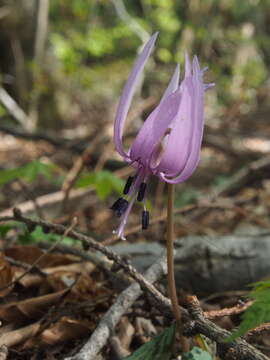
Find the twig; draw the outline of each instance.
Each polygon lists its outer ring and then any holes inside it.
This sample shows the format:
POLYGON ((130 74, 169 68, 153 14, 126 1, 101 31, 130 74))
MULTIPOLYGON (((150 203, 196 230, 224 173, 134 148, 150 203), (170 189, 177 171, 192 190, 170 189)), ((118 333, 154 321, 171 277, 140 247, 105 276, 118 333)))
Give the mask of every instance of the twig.
POLYGON ((235 189, 235 187, 240 186, 238 185, 243 185, 244 181, 248 179, 248 177, 252 175, 255 176, 258 171, 269 169, 270 165, 270 156, 268 155, 256 160, 251 162, 246 166, 243 168, 239 170, 233 175, 230 178, 230 179, 223 183, 214 190, 209 198, 211 199, 211 200, 224 193, 235 189))
POLYGON ((29 129, 30 118, 27 115, 22 109, 8 93, 4 88, 0 86, 0 101, 16 121, 17 120, 23 128, 28 129, 29 129))
MULTIPOLYGON (((43 195, 39 196, 36 200, 38 201, 39 205, 42 209, 45 217, 55 218, 59 213, 61 208, 62 201, 63 203, 64 194, 61 190, 56 192, 43 195)), ((93 188, 88 189, 77 189, 73 190, 70 194, 69 201, 69 208, 72 208, 72 212, 77 211, 78 207, 82 207, 90 204, 90 196, 93 192, 93 188)), ((35 209, 33 205, 33 202, 29 200, 17 205, 23 213, 28 214, 34 214, 35 209)), ((0 218, 12 216, 13 212, 13 207, 8 209, 1 211, 0 214, 0 218)))
POLYGON ((262 336, 263 333, 268 333, 269 335, 270 327, 270 321, 259 326, 254 329, 250 330, 247 334, 245 334, 244 338, 248 341, 253 340, 251 339, 255 338, 259 336, 262 336))
POLYGON ((247 301, 246 303, 242 304, 237 304, 236 306, 229 308, 225 308, 218 310, 212 310, 204 312, 204 316, 208 319, 211 320, 222 317, 226 316, 230 316, 239 314, 243 312, 249 307, 253 304, 254 301, 247 301))
MULTIPOLYGON (((131 283, 131 278, 127 276, 124 272, 116 272, 113 267, 113 263, 105 257, 98 256, 94 253, 87 252, 75 247, 68 246, 63 244, 59 244, 55 247, 54 251, 66 254, 66 253, 74 255, 90 262, 96 265, 100 269, 104 272, 110 277, 114 279, 118 286, 122 290, 124 285, 125 286, 131 283)), ((38 245, 40 247, 46 249, 50 248, 51 244, 47 242, 39 242, 38 245)))
POLYGON ((36 127, 38 119, 38 106, 40 95, 40 90, 35 84, 38 78, 38 74, 44 60, 45 45, 46 41, 48 24, 49 4, 49 0, 39 0, 37 21, 35 42, 34 47, 34 63, 35 65, 33 73, 33 81, 34 87, 31 102, 29 108, 29 114, 31 121, 31 126, 30 130, 34 130, 36 127))
MULTIPOLYGON (((25 117, 28 117, 25 113, 17 118, 11 111, 11 109, 8 109, 11 114, 22 126, 22 128, 18 127, 13 127, 7 126, 3 124, 0 124, 0 131, 7 134, 20 138, 31 141, 45 141, 57 147, 67 149, 80 154, 86 149, 87 143, 83 139, 80 143, 75 143, 72 141, 64 138, 60 138, 55 135, 57 134, 52 134, 37 132, 32 133, 24 129, 25 123, 25 117)), ((2 103, 1 90, 4 88, 0 88, 0 100, 2 103)), ((4 121, 3 120, 3 116, 0 120, 4 121)))
MULTIPOLYGON (((100 352, 105 345, 112 333, 115 327, 119 321, 122 315, 129 309, 142 293, 142 291, 138 283, 133 283, 119 295, 115 302, 111 307, 105 314, 90 338, 77 355, 70 357, 64 359, 67 360, 94 360, 99 352, 100 352)), ((151 284, 157 281, 160 277, 166 273, 166 257, 164 256, 161 258, 149 268, 143 276, 151 284)))
POLYGON ((23 180, 17 179, 17 181, 23 192, 25 192, 29 197, 33 204, 37 214, 40 218, 44 218, 43 214, 42 209, 39 205, 37 198, 27 186, 24 182, 23 180))
POLYGON ((101 140, 97 136, 91 143, 84 151, 82 155, 76 160, 73 166, 67 175, 62 187, 62 191, 63 191, 65 195, 64 196, 62 206, 62 210, 65 210, 69 196, 71 190, 74 185, 78 179, 83 170, 85 166, 89 164, 89 160, 94 149, 98 141, 101 140))
MULTIPOLYGON (((37 274, 43 277, 45 277, 47 276, 46 272, 42 271, 40 268, 35 265, 36 266, 32 266, 26 263, 16 260, 11 257, 5 256, 5 259, 12 265, 17 266, 15 267, 20 267, 26 270, 27 270, 28 273, 32 273, 37 274)), ((17 283, 17 280, 16 281, 17 283)))
MULTIPOLYGON (((218 202, 214 203, 210 203, 207 199, 208 199, 208 197, 204 197, 200 199, 199 199, 197 203, 184 206, 181 208, 175 208, 174 210, 174 214, 186 214, 193 211, 200 209, 200 210, 205 209, 233 209, 236 207, 233 205, 228 205, 222 204, 218 202)), ((102 244, 106 246, 111 245, 119 241, 119 237, 117 236, 112 236, 102 241, 102 244)), ((152 225, 161 222, 165 221, 167 217, 166 210, 164 210, 161 215, 154 218, 151 222, 152 225)), ((130 235, 137 232, 141 230, 141 225, 136 225, 126 230, 125 233, 126 235, 130 235)))

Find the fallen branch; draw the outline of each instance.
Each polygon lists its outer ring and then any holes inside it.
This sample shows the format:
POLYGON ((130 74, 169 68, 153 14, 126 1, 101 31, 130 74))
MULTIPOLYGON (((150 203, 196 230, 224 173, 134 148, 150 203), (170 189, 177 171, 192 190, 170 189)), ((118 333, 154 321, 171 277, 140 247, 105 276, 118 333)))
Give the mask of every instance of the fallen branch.
MULTIPOLYGON (((63 201, 65 195, 63 191, 58 191, 56 192, 40 196, 35 200, 39 202, 38 203, 44 214, 44 217, 51 219, 59 216, 61 209, 63 201)), ((76 189, 71 191, 69 198, 68 205, 68 209, 72 209, 72 213, 79 209, 83 208, 87 206, 91 203, 90 199, 90 195, 93 194, 94 188, 89 188, 87 189, 76 189)), ((24 214, 31 215, 35 214, 35 207, 32 200, 29 200, 17 205, 24 214)), ((0 217, 6 217, 13 216, 13 207, 7 209, 0 212, 0 217)))
POLYGON ((242 313, 255 302, 250 300, 243 304, 237 304, 237 305, 230 308, 226 308, 218 310, 212 310, 204 312, 204 316, 208 319, 211 320, 222 317, 227 316, 237 315, 242 313))
POLYGON ((0 101, 12 116, 13 117, 19 122, 21 126, 27 129, 29 129, 30 128, 31 120, 30 118, 15 101, 4 88, 0 86, 0 101))
MULTIPOLYGON (((106 344, 114 329, 120 319, 134 303, 142 293, 142 291, 138 283, 133 283, 119 295, 115 302, 105 314, 90 338, 79 352, 79 353, 74 356, 65 358, 65 360, 94 360, 98 354, 106 344)), ((163 256, 147 270, 144 276, 147 281, 152 284, 158 280, 162 275, 166 274, 167 269, 166 264, 166 257, 163 256)))

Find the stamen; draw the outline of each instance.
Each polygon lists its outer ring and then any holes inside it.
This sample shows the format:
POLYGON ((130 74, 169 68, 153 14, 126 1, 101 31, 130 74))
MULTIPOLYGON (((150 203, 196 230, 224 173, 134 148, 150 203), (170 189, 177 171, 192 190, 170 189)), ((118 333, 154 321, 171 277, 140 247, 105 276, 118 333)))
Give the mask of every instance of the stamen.
POLYGON ((144 230, 148 228, 149 224, 149 211, 143 210, 142 215, 142 230, 144 230))
POLYGON ((137 198, 138 201, 142 201, 144 198, 147 184, 143 182, 140 185, 137 198))
POLYGON ((127 209, 129 204, 128 201, 121 197, 111 206, 111 210, 113 210, 115 212, 117 217, 121 217, 125 212, 127 209))
POLYGON ((123 188, 123 193, 124 195, 128 194, 134 179, 134 177, 129 176, 125 185, 124 190, 123 188))

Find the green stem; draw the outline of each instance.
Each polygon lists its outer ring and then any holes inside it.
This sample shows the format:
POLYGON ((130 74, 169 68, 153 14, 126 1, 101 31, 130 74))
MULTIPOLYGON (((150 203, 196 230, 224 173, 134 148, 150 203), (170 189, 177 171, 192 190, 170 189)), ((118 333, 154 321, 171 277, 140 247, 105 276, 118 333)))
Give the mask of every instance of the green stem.
POLYGON ((183 332, 182 319, 180 308, 178 304, 178 300, 177 295, 175 282, 174 267, 174 206, 174 184, 168 184, 168 192, 167 215, 167 257, 168 279, 168 284, 169 296, 171 300, 172 308, 176 320, 177 326, 177 330, 179 334, 180 338, 181 345, 184 352, 189 352, 189 345, 186 337, 183 336, 183 332))

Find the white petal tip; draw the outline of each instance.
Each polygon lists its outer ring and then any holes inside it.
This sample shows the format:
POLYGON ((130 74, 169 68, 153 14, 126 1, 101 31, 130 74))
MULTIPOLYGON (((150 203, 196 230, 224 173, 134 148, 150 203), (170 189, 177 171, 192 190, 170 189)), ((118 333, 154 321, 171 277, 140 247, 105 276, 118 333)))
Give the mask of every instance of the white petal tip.
POLYGON ((215 86, 217 84, 213 83, 208 83, 210 84, 204 84, 205 91, 206 90, 207 90, 215 86))

